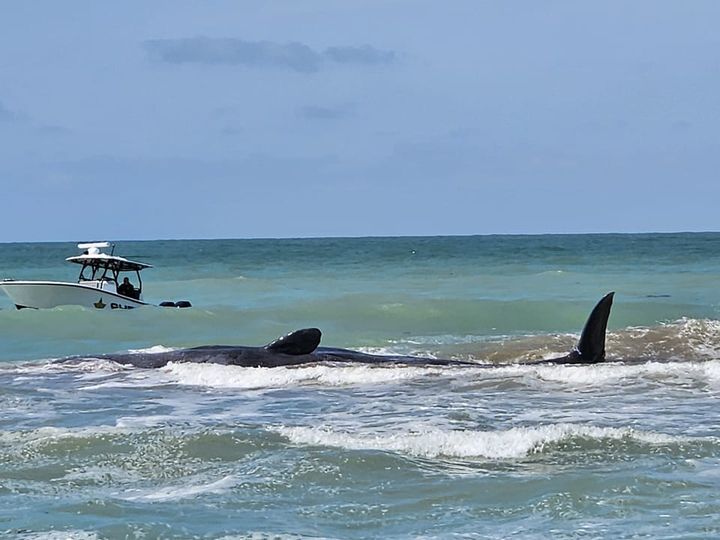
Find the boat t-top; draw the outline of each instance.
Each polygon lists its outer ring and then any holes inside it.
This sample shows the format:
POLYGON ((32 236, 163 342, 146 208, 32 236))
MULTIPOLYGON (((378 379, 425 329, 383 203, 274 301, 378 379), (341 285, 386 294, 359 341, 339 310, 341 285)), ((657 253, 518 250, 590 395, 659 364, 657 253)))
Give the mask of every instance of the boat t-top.
MULTIPOLYGON (((130 309, 146 305, 142 298, 142 283, 140 272, 144 269, 153 267, 149 264, 132 261, 114 254, 114 246, 107 242, 78 243, 78 248, 83 251, 80 255, 68 257, 66 261, 81 265, 77 283, 50 281, 25 281, 6 279, 0 282, 0 288, 10 297, 17 309, 32 308, 50 308, 66 305, 78 305, 100 309, 130 309), (100 251, 107 248, 111 248, 110 254, 100 251), (125 273, 134 276, 134 284, 125 273)), ((164 302, 160 305, 171 305, 179 307, 188 307, 190 302, 164 302)))

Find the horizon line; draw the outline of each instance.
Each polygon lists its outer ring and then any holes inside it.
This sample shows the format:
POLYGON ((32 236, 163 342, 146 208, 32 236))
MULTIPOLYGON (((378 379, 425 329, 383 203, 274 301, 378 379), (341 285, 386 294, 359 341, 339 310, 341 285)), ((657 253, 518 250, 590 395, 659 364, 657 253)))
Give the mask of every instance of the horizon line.
MULTIPOLYGON (((646 231, 624 232, 570 232, 522 233, 472 233, 427 235, 419 234, 371 235, 305 236, 270 236, 228 237, 200 237, 178 238, 127 238, 115 240, 102 240, 110 242, 145 242, 178 241, 226 241, 237 240, 252 241, 275 240, 323 240, 332 239, 336 240, 369 239, 437 238, 488 237, 569 236, 634 236, 700 234, 718 234, 720 231, 707 230, 699 231, 686 230, 684 231, 646 231)), ((70 243, 94 241, 101 241, 96 238, 83 238, 71 240, 0 240, 0 244, 30 244, 53 243, 70 243)))

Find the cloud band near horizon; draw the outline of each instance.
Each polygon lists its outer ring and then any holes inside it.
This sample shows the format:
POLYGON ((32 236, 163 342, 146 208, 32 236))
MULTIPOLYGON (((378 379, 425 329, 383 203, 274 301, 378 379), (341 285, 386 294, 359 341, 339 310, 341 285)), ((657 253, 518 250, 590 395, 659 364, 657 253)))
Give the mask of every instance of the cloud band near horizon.
POLYGON ((145 40, 142 45, 152 60, 173 64, 229 65, 255 67, 270 67, 290 70, 301 73, 315 73, 325 65, 331 64, 358 65, 367 66, 392 64, 397 57, 394 51, 378 49, 369 45, 355 46, 334 46, 318 51, 305 44, 297 42, 277 43, 266 41, 249 41, 233 38, 211 38, 202 36, 189 38, 145 40))

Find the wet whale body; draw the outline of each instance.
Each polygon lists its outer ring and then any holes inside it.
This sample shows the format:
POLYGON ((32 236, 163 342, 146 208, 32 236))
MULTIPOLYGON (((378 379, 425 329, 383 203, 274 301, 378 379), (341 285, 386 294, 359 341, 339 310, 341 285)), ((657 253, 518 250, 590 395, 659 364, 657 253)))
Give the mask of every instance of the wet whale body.
MULTIPOLYGON (((386 364, 437 366, 488 366, 474 362, 409 356, 375 355, 347 349, 320 347, 321 331, 316 328, 306 328, 291 333, 261 347, 212 345, 157 353, 112 354, 98 357, 119 363, 144 368, 159 368, 171 363, 208 363, 249 367, 276 367, 323 363, 354 363, 380 365, 386 364)), ((605 336, 614 294, 611 292, 604 296, 594 307, 588 318, 576 347, 565 356, 532 363, 579 364, 591 364, 603 362, 605 358, 605 336)))

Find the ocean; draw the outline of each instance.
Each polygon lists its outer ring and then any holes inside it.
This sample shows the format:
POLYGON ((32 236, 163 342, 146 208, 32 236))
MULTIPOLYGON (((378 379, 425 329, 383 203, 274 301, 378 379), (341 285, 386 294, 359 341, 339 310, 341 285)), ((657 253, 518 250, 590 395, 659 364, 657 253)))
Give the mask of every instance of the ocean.
MULTIPOLYGON (((6 296, 0 296, 0 534, 5 538, 44 539, 269 539, 712 538, 720 531, 720 350, 720 233, 496 236, 262 240, 117 241, 116 254, 155 265, 143 273, 145 301, 190 300, 192 309, 146 307, 129 311, 90 310, 78 307, 17 311, 6 296), (271 368, 178 364, 152 371, 117 365, 96 356, 110 352, 157 351, 208 344, 262 345, 294 329, 314 326, 324 331, 322 344, 388 354, 413 354, 478 362, 478 367, 331 365, 271 368), (596 301, 610 290, 616 293, 608 330, 607 363, 587 366, 518 365, 568 353, 596 301), (68 355, 81 358, 60 363, 53 361, 68 355)), ((75 280, 79 269, 63 260, 78 253, 74 242, 0 244, 0 278, 75 280)))

